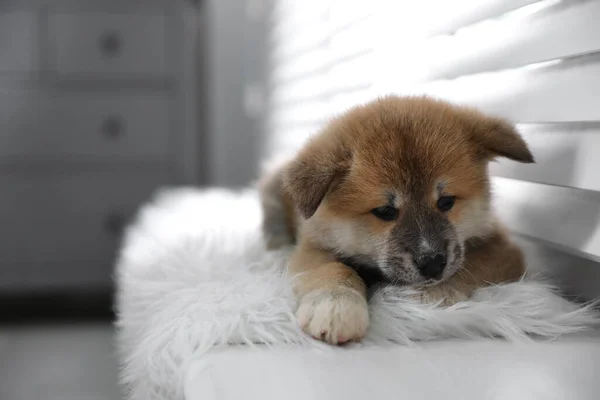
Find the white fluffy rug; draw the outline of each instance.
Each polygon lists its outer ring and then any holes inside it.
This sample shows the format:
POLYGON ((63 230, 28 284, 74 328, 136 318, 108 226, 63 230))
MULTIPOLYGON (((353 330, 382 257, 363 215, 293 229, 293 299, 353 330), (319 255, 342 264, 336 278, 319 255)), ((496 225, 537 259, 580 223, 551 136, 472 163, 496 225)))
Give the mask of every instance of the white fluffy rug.
MULTIPOLYGON (((118 292, 117 306, 119 351, 122 365, 121 378, 129 399, 141 400, 160 399, 178 400, 183 398, 182 381, 189 363, 219 345, 260 343, 272 345, 294 344, 305 346, 325 346, 304 335, 297 327, 293 314, 294 302, 285 268, 287 251, 265 252, 259 230, 261 217, 257 194, 251 190, 236 192, 218 189, 203 191, 182 188, 164 191, 141 210, 137 220, 127 231, 116 269, 118 292)), ((502 337, 509 340, 547 339, 586 329, 599 321, 592 308, 575 305, 558 296, 552 287, 539 281, 527 280, 521 282, 480 289, 471 300, 447 309, 420 304, 406 298, 402 289, 387 289, 374 295, 371 301, 371 319, 369 332, 363 343, 351 346, 381 346, 414 345, 416 341, 446 338, 502 337)))

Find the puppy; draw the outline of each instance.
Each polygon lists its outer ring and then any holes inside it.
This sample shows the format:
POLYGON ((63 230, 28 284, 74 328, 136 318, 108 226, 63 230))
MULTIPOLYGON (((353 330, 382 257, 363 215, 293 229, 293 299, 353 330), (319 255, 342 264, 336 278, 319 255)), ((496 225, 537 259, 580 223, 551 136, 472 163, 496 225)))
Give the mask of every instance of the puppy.
POLYGON ((296 244, 288 266, 297 279, 294 289, 299 301, 296 317, 304 330, 313 336, 332 344, 361 340, 368 328, 367 285, 379 282, 398 285, 409 285, 417 290, 415 297, 424 302, 438 302, 446 306, 468 298, 477 287, 520 279, 524 272, 523 256, 490 210, 490 184, 487 164, 498 156, 524 163, 535 162, 526 143, 510 124, 500 119, 489 117, 475 110, 424 97, 386 97, 352 109, 332 121, 309 141, 294 158, 262 180, 260 190, 264 212, 263 230, 270 248, 288 244, 296 244))

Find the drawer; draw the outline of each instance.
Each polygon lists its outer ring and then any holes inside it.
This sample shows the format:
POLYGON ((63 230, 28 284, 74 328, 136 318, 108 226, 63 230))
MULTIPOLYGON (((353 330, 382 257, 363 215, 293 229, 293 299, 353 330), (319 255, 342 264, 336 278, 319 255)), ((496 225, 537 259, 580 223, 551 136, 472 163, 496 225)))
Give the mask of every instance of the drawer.
POLYGON ((30 141, 37 136, 35 132, 38 126, 40 107, 40 95, 35 91, 7 88, 0 87, 0 155, 22 155, 18 152, 21 148, 20 142, 30 141))
POLYGON ((157 15, 90 13, 65 13, 55 12, 49 14, 48 30, 50 69, 58 74, 93 77, 112 77, 122 75, 133 75, 143 77, 163 77, 168 74, 167 38, 166 16, 157 15))
POLYGON ((0 197, 0 275, 14 275, 14 268, 20 267, 23 279, 53 273, 47 266, 60 264, 77 266, 79 270, 72 273, 96 273, 84 271, 89 263, 106 266, 105 274, 109 274, 125 221, 133 215, 141 204, 149 198, 156 188, 167 183, 167 169, 157 164, 156 167, 130 171, 83 171, 75 169, 61 173, 52 170, 4 171, 0 174, 0 191, 5 194, 0 197))
POLYGON ((36 23, 36 19, 33 13, 21 11, 15 12, 4 12, 0 11, 0 73, 25 73, 30 72, 37 68, 37 62, 36 23))
POLYGON ((51 93, 0 89, 0 139, 0 157, 19 157, 102 158, 107 157, 113 160, 128 160, 143 158, 166 160, 169 155, 169 133, 168 98, 158 94, 136 95, 118 95, 79 93, 51 93))

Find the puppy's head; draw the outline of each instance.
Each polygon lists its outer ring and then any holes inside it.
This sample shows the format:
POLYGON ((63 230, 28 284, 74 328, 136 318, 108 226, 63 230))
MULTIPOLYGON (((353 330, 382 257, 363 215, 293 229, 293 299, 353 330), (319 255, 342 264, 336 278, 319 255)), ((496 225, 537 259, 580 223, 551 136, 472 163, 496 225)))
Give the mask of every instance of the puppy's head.
POLYGON ((305 220, 301 234, 308 240, 352 264, 377 268, 390 281, 406 284, 423 284, 436 283, 454 274, 463 265, 466 240, 485 236, 491 229, 489 178, 487 172, 487 162, 497 157, 506 157, 520 162, 531 163, 533 158, 525 142, 509 123, 486 116, 474 110, 423 97, 413 98, 387 97, 353 109, 334 120, 305 146, 283 173, 284 188, 305 220))

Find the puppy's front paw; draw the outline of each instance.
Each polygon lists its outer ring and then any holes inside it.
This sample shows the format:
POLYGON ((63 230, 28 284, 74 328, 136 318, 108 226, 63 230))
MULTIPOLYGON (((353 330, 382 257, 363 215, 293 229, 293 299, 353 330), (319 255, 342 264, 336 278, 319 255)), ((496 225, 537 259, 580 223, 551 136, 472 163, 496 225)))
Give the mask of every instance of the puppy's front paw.
POLYGON ((438 285, 421 289, 410 297, 424 303, 433 304, 439 303, 440 306, 447 307, 462 301, 468 300, 470 296, 470 293, 466 293, 446 284, 443 283, 438 285))
POLYGON ((331 344, 341 344, 351 341, 358 341, 365 336, 369 320, 367 301, 364 296, 355 290, 343 288, 332 291, 319 290, 311 292, 302 297, 296 314, 298 321, 305 332, 316 338, 331 344))

